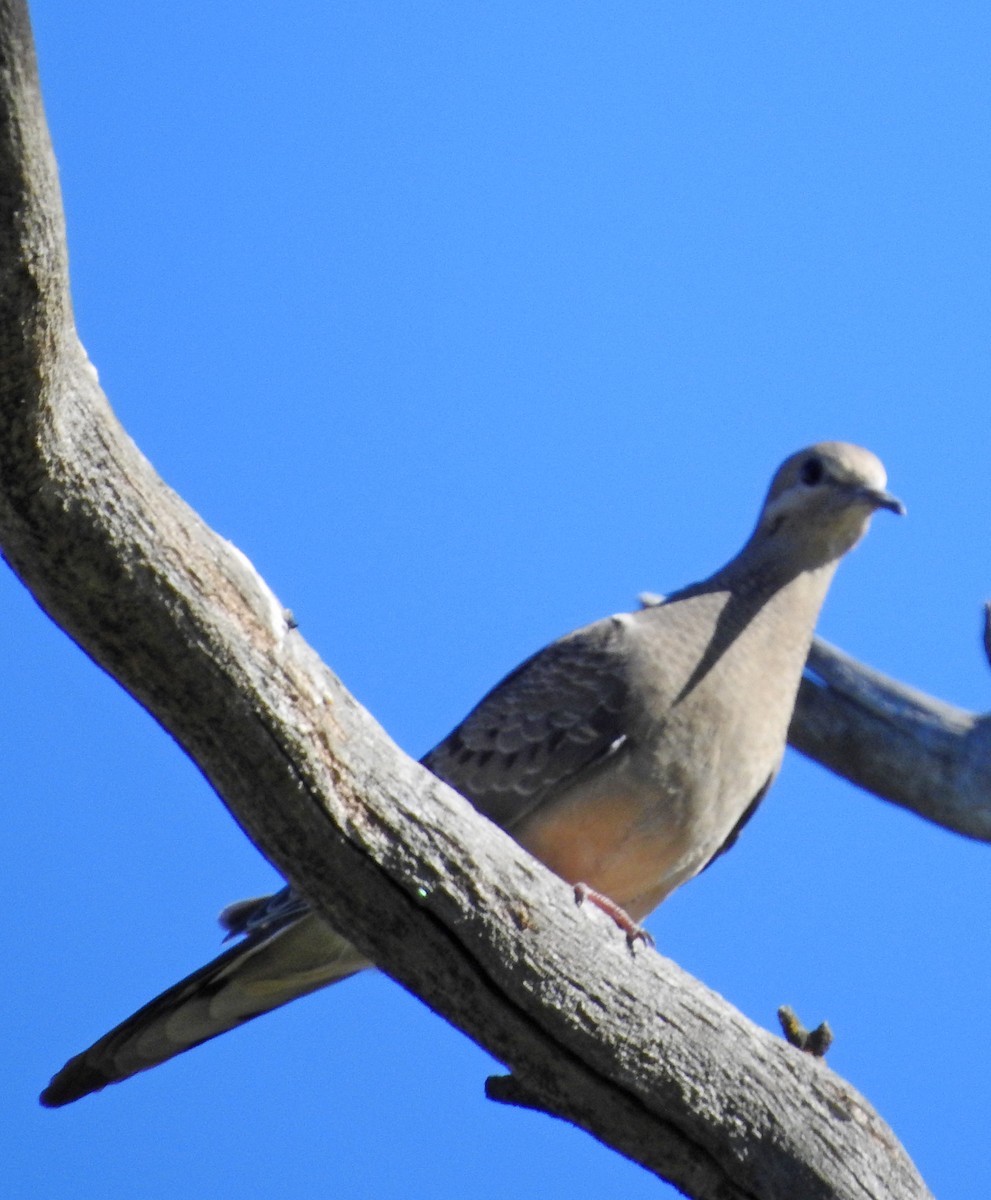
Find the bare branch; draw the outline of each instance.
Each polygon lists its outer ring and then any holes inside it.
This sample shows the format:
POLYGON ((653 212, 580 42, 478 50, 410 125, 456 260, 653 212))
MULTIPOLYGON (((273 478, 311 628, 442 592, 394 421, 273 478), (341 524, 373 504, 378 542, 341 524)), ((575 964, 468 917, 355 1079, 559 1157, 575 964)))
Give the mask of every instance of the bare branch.
POLYGON ((789 736, 791 744, 853 782, 932 821, 978 840, 991 841, 991 718, 951 706, 897 682, 857 662, 818 638, 813 646, 789 736))
POLYGON ((896 1139, 863 1099, 824 1065, 750 1024, 717 996, 651 951, 631 956, 605 916, 575 909, 569 889, 454 793, 403 754, 318 659, 246 559, 207 527, 156 475, 115 421, 73 329, 56 173, 42 114, 25 6, 18 0, 0 0, 0 540, 7 560, 54 619, 164 725, 200 766, 252 838, 284 873, 381 966, 509 1066, 518 1098, 572 1121, 697 1197, 730 1198, 923 1197, 927 1191, 896 1139))

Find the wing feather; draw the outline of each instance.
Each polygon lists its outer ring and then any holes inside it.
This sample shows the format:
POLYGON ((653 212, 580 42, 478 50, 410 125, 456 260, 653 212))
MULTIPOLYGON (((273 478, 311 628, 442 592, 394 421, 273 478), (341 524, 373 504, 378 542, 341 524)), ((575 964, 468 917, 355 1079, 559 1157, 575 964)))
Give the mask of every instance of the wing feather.
POLYGON ((557 640, 527 660, 491 690, 454 731, 420 761, 465 796, 480 810, 508 830, 583 772, 591 769, 623 745, 629 684, 624 667, 624 641, 629 635, 629 619, 621 616, 604 619, 557 640))

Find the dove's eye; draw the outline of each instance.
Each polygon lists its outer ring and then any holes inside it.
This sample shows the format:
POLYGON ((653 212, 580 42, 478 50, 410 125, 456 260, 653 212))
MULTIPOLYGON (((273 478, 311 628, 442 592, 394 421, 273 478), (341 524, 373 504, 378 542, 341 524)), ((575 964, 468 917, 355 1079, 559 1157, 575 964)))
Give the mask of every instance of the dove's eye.
POLYGON ((802 483, 813 487, 822 481, 824 474, 824 467, 821 459, 817 457, 810 457, 801 464, 799 475, 802 483))

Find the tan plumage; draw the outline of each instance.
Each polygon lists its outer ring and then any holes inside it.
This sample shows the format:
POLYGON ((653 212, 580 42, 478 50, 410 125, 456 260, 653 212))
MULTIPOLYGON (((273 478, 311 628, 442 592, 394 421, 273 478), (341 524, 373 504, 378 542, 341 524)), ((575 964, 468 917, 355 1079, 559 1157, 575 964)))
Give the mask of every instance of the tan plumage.
MULTIPOLYGON (((778 771, 796 693, 819 610, 840 558, 862 537, 876 508, 902 509, 887 492, 884 468, 871 452, 844 443, 821 443, 788 458, 776 474, 751 538, 734 559, 708 579, 672 595, 662 605, 601 620, 550 644, 504 679, 423 762, 566 880, 593 888, 639 920, 731 843, 778 771)), ((152 1002, 65 1066, 42 1095, 44 1105, 59 1106, 156 1064, 253 1017, 371 964, 289 891, 229 908, 221 919, 244 940, 152 1002)))

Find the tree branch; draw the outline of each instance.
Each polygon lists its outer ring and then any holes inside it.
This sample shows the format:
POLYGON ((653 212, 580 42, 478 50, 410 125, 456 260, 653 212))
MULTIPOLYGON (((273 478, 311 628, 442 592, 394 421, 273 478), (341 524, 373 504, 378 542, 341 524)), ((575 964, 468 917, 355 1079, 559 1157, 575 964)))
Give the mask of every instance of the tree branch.
POLYGON ((566 1118, 695 1196, 765 1200, 926 1196, 926 1189, 896 1139, 865 1101, 824 1065, 752 1025, 716 995, 653 952, 630 954, 605 916, 575 908, 568 888, 453 792, 404 755, 316 657, 245 557, 210 530, 156 475, 115 420, 73 329, 57 174, 43 119, 26 10, 21 0, 0 0, 0 539, 5 557, 47 612, 169 731, 208 777, 246 831, 278 868, 383 968, 509 1066, 515 1082, 492 1090, 566 1118))
POLYGON ((820 639, 815 639, 788 739, 795 747, 867 790, 952 830, 983 841, 991 841, 991 716, 976 714, 935 699, 862 665, 820 639))

